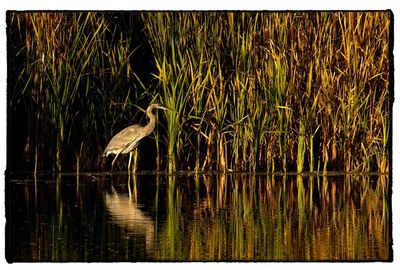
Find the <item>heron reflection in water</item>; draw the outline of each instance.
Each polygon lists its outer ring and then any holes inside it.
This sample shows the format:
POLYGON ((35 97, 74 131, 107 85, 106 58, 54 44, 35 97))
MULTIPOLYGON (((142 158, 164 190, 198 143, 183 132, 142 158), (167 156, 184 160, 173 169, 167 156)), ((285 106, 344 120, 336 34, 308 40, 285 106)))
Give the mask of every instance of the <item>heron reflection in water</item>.
POLYGON ((136 202, 132 201, 130 197, 125 194, 118 194, 114 189, 111 194, 106 192, 104 200, 106 208, 110 215, 110 221, 115 224, 125 229, 130 233, 136 235, 143 235, 145 238, 146 253, 152 254, 154 250, 155 232, 155 224, 151 217, 145 211, 141 209, 140 205, 136 202))
POLYGON ((114 154, 116 155, 112 162, 112 168, 119 154, 129 154, 128 170, 130 173, 131 161, 133 152, 136 147, 141 139, 147 136, 154 130, 156 121, 153 111, 155 109, 169 110, 171 109, 162 106, 158 103, 156 103, 149 105, 146 111, 147 115, 150 120, 146 126, 137 125, 137 124, 129 126, 122 130, 113 137, 107 146, 104 152, 103 156, 107 156, 110 154, 114 154))

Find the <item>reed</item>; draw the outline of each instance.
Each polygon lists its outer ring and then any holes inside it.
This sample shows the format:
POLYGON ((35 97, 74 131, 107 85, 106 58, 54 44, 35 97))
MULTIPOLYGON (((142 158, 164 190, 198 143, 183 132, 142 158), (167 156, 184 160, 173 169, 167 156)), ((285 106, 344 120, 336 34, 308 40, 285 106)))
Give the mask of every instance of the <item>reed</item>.
POLYGON ((189 91, 187 90, 193 82, 189 81, 190 65, 187 53, 182 49, 188 40, 184 37, 179 39, 178 31, 181 31, 180 26, 184 29, 189 19, 190 14, 173 16, 164 16, 161 14, 145 14, 142 16, 145 23, 145 28, 149 36, 154 57, 158 74, 153 74, 158 81, 162 92, 161 99, 164 105, 173 110, 165 112, 167 124, 168 140, 167 146, 168 162, 168 171, 173 173, 176 169, 176 165, 179 152, 176 150, 183 147, 181 139, 182 130, 188 114, 187 112, 188 108, 187 104, 189 91), (153 24, 148 23, 153 21, 153 24))
MULTIPOLYGON (((114 126, 123 116, 130 117, 130 97, 136 84, 141 83, 134 76, 129 59, 135 51, 131 49, 131 45, 128 38, 121 35, 119 30, 103 16, 93 13, 59 13, 10 13, 11 18, 11 26, 21 33, 22 44, 18 55, 25 54, 18 79, 17 85, 24 84, 24 89, 13 91, 13 100, 18 100, 24 102, 28 108, 32 108, 30 113, 35 121, 27 122, 28 126, 34 123, 36 131, 28 131, 26 141, 35 141, 34 147, 26 148, 28 157, 33 149, 36 161, 33 167, 41 169, 49 165, 59 171, 63 169, 62 164, 69 163, 67 168, 71 170, 71 163, 68 157, 73 155, 85 169, 101 166, 99 160, 102 150, 101 145, 116 132, 114 126), (48 154, 43 151, 49 147, 54 162, 45 164, 48 154), (46 141, 50 141, 50 145, 45 145, 46 141), (128 81, 136 83, 129 85, 128 81)), ((18 103, 10 103, 11 108, 16 108, 18 103)))
MULTIPOLYGON (((16 14, 10 26, 22 32, 22 21, 28 25, 23 36, 18 37, 28 64, 19 70, 10 104, 14 109, 21 97, 26 104, 42 104, 32 106, 36 119, 30 129, 30 149, 41 160, 40 128, 35 131, 35 125, 45 125, 47 130, 54 130, 53 155, 59 170, 63 153, 72 151, 67 146, 71 137, 79 150, 83 140, 85 149, 92 149, 92 155, 99 155, 102 149, 93 145, 104 143, 124 121, 135 118, 134 105, 142 106, 156 97, 173 111, 165 111, 166 139, 156 131, 158 161, 165 152, 168 156, 167 170, 171 172, 178 170, 289 171, 339 170, 348 172, 373 171, 388 172, 390 127, 389 33, 391 12, 298 12, 294 13, 168 12, 131 13, 125 16, 132 29, 142 24, 144 42, 140 43, 121 30, 122 25, 110 22, 104 14, 96 13, 16 14), (135 63, 144 55, 137 52, 147 44, 150 50, 146 58, 154 77, 150 81, 135 72, 135 63), (75 142, 80 133, 73 133, 77 129, 94 131, 75 142), (49 125, 40 123, 47 118, 49 125), (74 30, 64 32, 67 26, 74 30)), ((87 158, 80 158, 81 165, 87 158)))

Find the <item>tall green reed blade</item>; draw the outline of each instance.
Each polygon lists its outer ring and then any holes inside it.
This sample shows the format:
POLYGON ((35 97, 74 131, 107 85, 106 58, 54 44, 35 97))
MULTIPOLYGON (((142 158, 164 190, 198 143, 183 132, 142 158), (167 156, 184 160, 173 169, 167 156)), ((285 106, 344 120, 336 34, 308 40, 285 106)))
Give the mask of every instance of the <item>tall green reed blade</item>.
POLYGON ((303 168, 305 155, 305 136, 306 138, 305 130, 305 126, 304 121, 300 120, 299 127, 298 136, 297 155, 297 173, 300 174, 303 172, 303 168))
POLYGON ((144 17, 146 29, 149 35, 155 42, 151 44, 154 55, 158 73, 154 76, 159 82, 162 92, 161 99, 165 106, 173 111, 166 111, 165 114, 167 122, 168 140, 167 144, 168 162, 168 171, 172 172, 176 170, 176 159, 180 157, 177 149, 181 149, 182 143, 180 137, 182 132, 182 128, 187 119, 187 105, 189 89, 192 82, 188 81, 190 67, 187 60, 185 51, 183 47, 184 39, 179 39, 177 25, 173 24, 179 19, 183 19, 180 22, 184 28, 190 15, 187 14, 180 16, 180 14, 149 14, 144 17))
POLYGON ((36 57, 41 79, 47 82, 44 89, 45 106, 48 112, 46 116, 49 120, 51 125, 55 128, 55 167, 59 172, 62 167, 62 150, 64 143, 68 143, 71 130, 74 120, 74 116, 71 107, 74 103, 83 77, 93 53, 90 49, 104 29, 103 22, 99 23, 97 28, 92 28, 90 34, 86 35, 85 31, 87 31, 89 22, 93 14, 75 14, 70 17, 59 14, 37 13, 29 15, 26 19, 30 21, 33 29, 35 43, 34 46, 38 47, 36 57), (69 17, 72 23, 70 32, 60 31, 56 31, 68 22, 69 17))

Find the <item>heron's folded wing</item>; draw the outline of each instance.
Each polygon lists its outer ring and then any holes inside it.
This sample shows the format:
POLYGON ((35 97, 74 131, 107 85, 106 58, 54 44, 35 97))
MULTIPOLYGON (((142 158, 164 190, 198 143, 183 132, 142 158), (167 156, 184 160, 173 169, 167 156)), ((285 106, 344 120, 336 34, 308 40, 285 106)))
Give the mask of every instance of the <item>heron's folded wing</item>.
POLYGON ((105 150, 105 153, 112 153, 117 154, 122 153, 126 153, 125 151, 128 149, 133 149, 137 144, 137 142, 142 138, 139 138, 141 134, 141 131, 140 133, 142 127, 138 125, 134 125, 128 127, 124 129, 118 133, 113 137, 108 145, 105 150))

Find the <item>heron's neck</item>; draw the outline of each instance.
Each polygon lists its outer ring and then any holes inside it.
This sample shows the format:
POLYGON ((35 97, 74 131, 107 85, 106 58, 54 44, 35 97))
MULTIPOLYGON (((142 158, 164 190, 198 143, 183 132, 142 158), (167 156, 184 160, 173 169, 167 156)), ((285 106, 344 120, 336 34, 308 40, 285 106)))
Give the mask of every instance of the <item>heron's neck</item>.
POLYGON ((149 133, 150 133, 154 130, 155 126, 155 122, 156 122, 154 114, 150 111, 146 113, 148 114, 147 115, 149 119, 149 123, 145 126, 148 128, 149 133))

